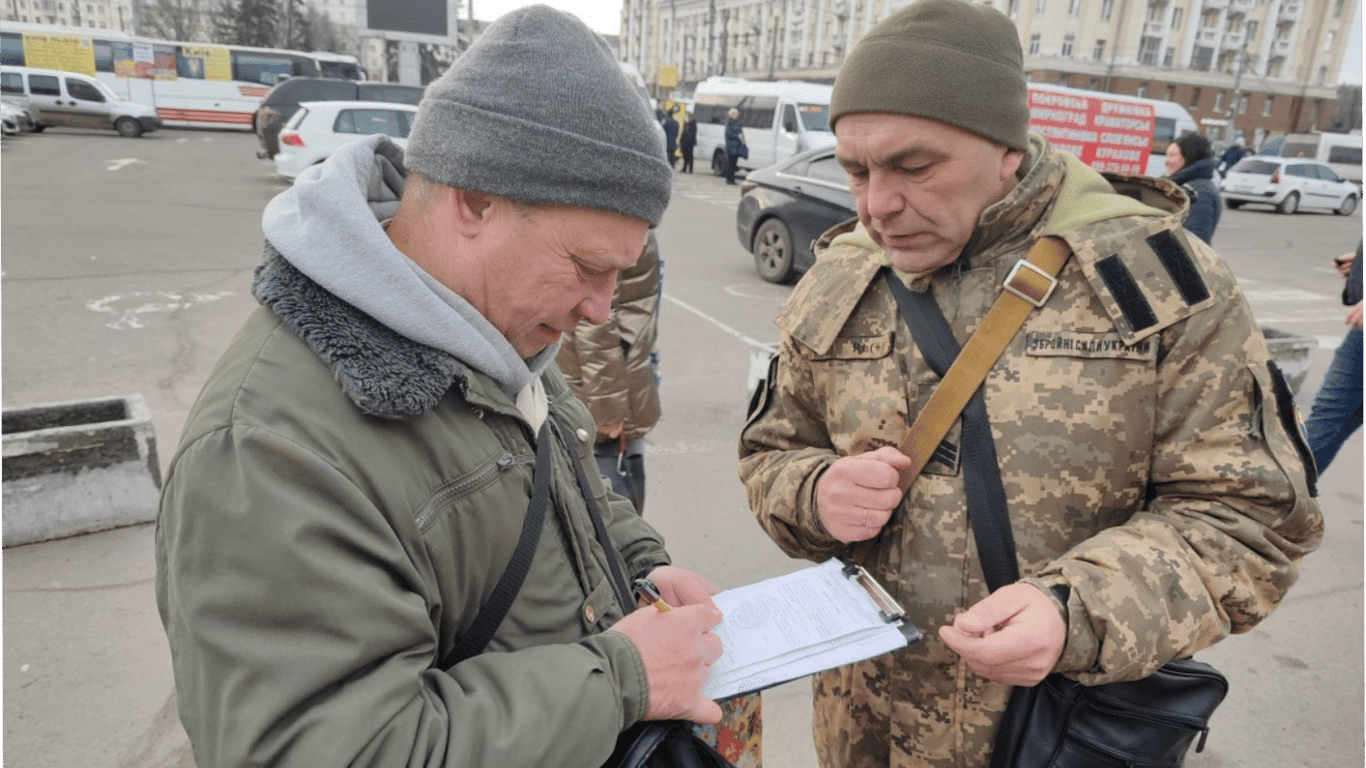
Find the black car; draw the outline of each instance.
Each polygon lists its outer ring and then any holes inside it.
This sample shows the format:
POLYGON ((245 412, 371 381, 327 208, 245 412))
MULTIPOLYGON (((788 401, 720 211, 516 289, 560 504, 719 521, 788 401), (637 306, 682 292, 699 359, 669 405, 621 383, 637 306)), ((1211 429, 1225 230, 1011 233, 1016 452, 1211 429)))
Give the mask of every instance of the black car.
POLYGON ((776 283, 788 283, 811 267, 814 261, 812 246, 815 240, 830 227, 856 216, 855 200, 848 187, 847 174, 836 160, 832 146, 801 153, 787 160, 749 173, 741 189, 742 195, 737 211, 737 234, 741 244, 754 255, 757 271, 763 279, 776 283))
POLYGON ((261 145, 257 156, 272 160, 279 150, 278 138, 281 128, 298 109, 301 102, 314 101, 375 101, 418 105, 425 91, 424 87, 382 82, 300 77, 287 79, 274 86, 263 99, 253 118, 253 127, 261 145))

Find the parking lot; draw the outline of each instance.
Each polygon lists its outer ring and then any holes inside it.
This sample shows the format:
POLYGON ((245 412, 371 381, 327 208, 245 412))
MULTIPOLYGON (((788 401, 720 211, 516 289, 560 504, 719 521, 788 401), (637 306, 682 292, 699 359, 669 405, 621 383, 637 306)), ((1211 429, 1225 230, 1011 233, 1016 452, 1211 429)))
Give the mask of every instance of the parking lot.
MULTIPOLYGON (((254 304, 248 288, 261 252, 260 212, 283 186, 248 133, 165 130, 133 140, 95 131, 56 129, 4 139, 0 147, 0 241, 4 287, 0 313, 5 408, 139 392, 151 407, 163 468, 174 450, 182 423, 211 366, 254 304)), ((152 600, 151 527, 141 527, 4 550, 4 741, 6 765, 171 766, 191 764, 175 718, 169 659, 152 600)), ((664 418, 649 438, 650 519, 663 531, 678 562, 708 574, 725 588, 799 567, 776 550, 753 522, 735 471, 735 446, 754 360, 778 337, 772 321, 791 288, 763 282, 735 235, 736 189, 711 174, 677 176, 674 200, 658 233, 666 266, 661 340, 664 418)), ((1227 673, 1233 690, 1216 715, 1206 751, 1188 761, 1190 767, 1359 765, 1362 741, 1362 440, 1359 432, 1324 478, 1321 499, 1328 522, 1326 545, 1306 562, 1305 576, 1278 613, 1253 631, 1200 655, 1227 673)), ((1361 208, 1348 217, 1313 211, 1285 217, 1267 210, 1226 210, 1213 243, 1230 263, 1262 324, 1321 342, 1298 402, 1305 411, 1344 328, 1332 257, 1355 248, 1363 230, 1361 208)), ((806 684, 798 681, 765 694, 766 762, 771 768, 813 768, 806 684)))

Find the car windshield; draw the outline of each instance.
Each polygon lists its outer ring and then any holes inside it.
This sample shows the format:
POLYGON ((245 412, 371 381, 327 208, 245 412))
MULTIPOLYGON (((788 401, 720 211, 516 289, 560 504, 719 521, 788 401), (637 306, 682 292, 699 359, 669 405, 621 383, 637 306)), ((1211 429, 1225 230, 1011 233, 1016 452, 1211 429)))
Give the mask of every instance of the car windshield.
POLYGON ((1276 172, 1281 165, 1278 163, 1252 158, 1242 160, 1231 169, 1230 173, 1239 173, 1270 176, 1276 172))
POLYGON ((804 103, 798 105, 801 120, 806 130, 811 131, 829 131, 829 105, 804 103))
POLYGON ((106 101, 111 102, 119 101, 119 97, 106 84, 98 80, 93 81, 95 86, 104 96, 106 101))

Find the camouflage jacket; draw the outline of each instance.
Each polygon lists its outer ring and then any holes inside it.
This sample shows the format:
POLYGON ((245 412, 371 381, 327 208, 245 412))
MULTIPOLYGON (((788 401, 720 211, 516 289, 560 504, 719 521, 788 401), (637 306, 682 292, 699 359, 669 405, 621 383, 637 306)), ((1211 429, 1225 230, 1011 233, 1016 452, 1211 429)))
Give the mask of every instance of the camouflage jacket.
POLYGON ((621 273, 608 321, 596 325, 583 319, 572 333, 564 335, 557 357, 557 363, 574 392, 588 407, 598 427, 621 423, 627 439, 641 438, 657 424, 661 413, 656 367, 656 348, 662 264, 655 234, 651 232, 644 250, 635 265, 621 273))
MULTIPOLYGON (((1320 540, 1322 524, 1291 395, 1272 365, 1251 311, 1228 268, 1208 246, 1181 230, 1184 195, 1163 179, 1129 179, 1118 190, 1098 174, 1034 136, 1024 177, 1008 197, 983 213, 973 245, 959 262, 929 275, 903 277, 914 291, 932 291, 959 341, 965 342, 996 297, 1009 270, 1041 235, 1060 235, 1074 250, 1047 305, 1033 311, 989 374, 984 389, 1023 576, 1039 586, 1068 585, 1068 637, 1057 669, 1090 684, 1142 677, 1170 659, 1191 655, 1233 632, 1244 632, 1271 612, 1297 577, 1299 562, 1320 540)), ((872 545, 846 546, 827 535, 815 510, 815 486, 825 469, 838 457, 898 443, 938 381, 912 342, 884 279, 885 258, 861 227, 848 223, 824 235, 819 256, 777 320, 782 340, 742 432, 740 473, 758 521, 786 553, 819 561, 835 555, 855 558, 874 570, 926 633, 926 639, 903 651, 819 675, 815 683, 818 751, 824 766, 986 767, 1008 688, 977 677, 932 631, 988 594, 967 520, 961 471, 952 457, 931 462, 872 545)), ((958 442, 957 424, 945 441, 958 442)))

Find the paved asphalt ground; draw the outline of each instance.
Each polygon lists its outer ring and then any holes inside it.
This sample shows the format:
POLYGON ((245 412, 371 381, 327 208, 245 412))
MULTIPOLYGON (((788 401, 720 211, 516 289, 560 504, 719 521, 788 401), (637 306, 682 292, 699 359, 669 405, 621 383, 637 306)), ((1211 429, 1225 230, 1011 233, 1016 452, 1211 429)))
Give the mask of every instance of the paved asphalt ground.
MULTIPOLYGON (((254 156, 254 136, 208 132, 162 131, 136 141, 76 130, 52 130, 40 136, 5 137, 0 153, 3 259, 3 399, 5 408, 139 392, 152 409, 163 467, 174 449, 183 419, 208 370, 253 304, 246 288, 260 249, 259 211, 282 186, 254 156)), ((153 602, 152 527, 143 525, 3 550, 3 765, 11 767, 164 768, 193 765, 186 740, 176 720, 169 656, 153 602)), ((666 418, 650 437, 650 517, 665 534, 678 560, 732 586, 799 567, 777 552, 750 519, 734 469, 734 439, 744 412, 744 388, 754 351, 777 339, 771 320, 790 289, 760 282, 733 232, 735 190, 713 176, 679 176, 674 202, 660 231, 667 267, 663 339, 666 418)), ((1329 525, 1325 545, 1306 561, 1303 578, 1277 613, 1251 632, 1200 654, 1228 674, 1233 689, 1214 719, 1207 749, 1187 762, 1192 768, 1361 766, 1363 762, 1363 453, 1359 432, 1322 479, 1320 499, 1329 525)), ((1311 213, 1288 217, 1247 210, 1226 211, 1217 240, 1263 323, 1321 340, 1299 401, 1306 410, 1342 330, 1338 281, 1326 261, 1357 244, 1363 218, 1311 213)), ((765 764, 771 768, 814 768, 807 683, 799 681, 765 693, 765 764)))

